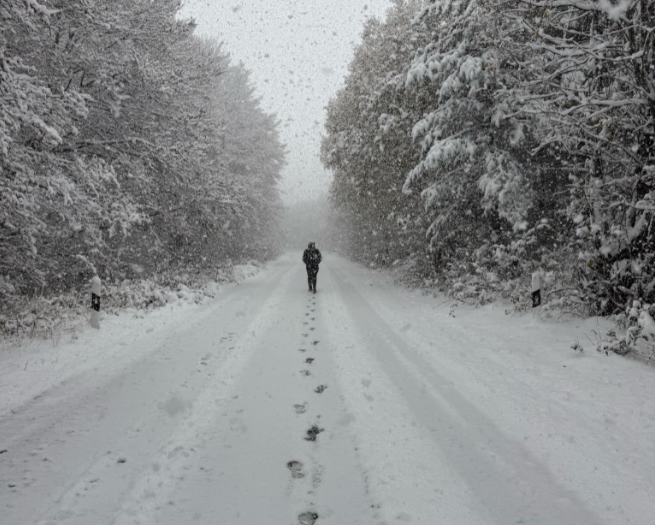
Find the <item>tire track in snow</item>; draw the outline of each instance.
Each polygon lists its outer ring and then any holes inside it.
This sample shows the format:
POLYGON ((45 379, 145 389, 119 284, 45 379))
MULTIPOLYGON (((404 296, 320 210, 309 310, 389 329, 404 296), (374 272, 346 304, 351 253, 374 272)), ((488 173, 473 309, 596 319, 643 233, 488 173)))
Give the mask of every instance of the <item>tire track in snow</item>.
MULTIPOLYGON (((511 329, 500 332, 492 314, 473 330, 469 329, 470 319, 463 323, 454 321, 440 328, 436 345, 434 330, 423 322, 412 323, 412 329, 402 330, 388 304, 374 303, 378 295, 375 290, 368 302, 380 307, 378 312, 385 322, 410 341, 413 351, 439 368, 441 376, 447 378, 451 385, 467 380, 467 400, 485 399, 487 409, 492 398, 503 418, 503 431, 525 441, 533 452, 554 472, 558 472, 565 485, 574 492, 581 486, 599 508, 607 507, 607 480, 612 479, 612 494, 614 513, 639 523, 639 517, 654 514, 651 495, 655 483, 655 470, 639 451, 643 445, 638 442, 648 438, 635 431, 634 419, 640 419, 650 412, 632 399, 615 399, 610 389, 605 389, 606 382, 624 383, 624 378, 609 357, 601 366, 595 356, 566 354, 570 341, 566 336, 567 325, 524 318, 519 327, 508 318, 503 319, 511 329), (597 411, 585 411, 588 400, 603 407, 603 414, 600 418, 597 411), (515 349, 520 338, 527 347, 527 352, 515 349), (543 329, 554 332, 553 337, 543 338, 543 329), (442 357, 437 364, 433 358, 437 355, 442 357), (594 384, 589 384, 590 373, 594 384), (533 344, 539 351, 532 351, 533 344)), ((484 310, 473 310, 465 314, 479 320, 484 310)), ((632 392, 651 390, 647 386, 632 384, 632 392)), ((605 517, 606 522, 614 522, 618 519, 605 517)), ((622 361, 620 367, 634 364, 622 361)))
MULTIPOLYGON (((235 342, 223 341, 230 347, 217 356, 207 374, 210 378, 205 381, 193 401, 183 402, 179 411, 187 413, 186 417, 177 420, 172 428, 154 423, 156 427, 151 434, 156 441, 147 441, 139 436, 141 444, 137 449, 146 454, 146 458, 133 458, 123 466, 127 471, 120 474, 116 472, 116 455, 97 454, 84 470, 58 497, 54 506, 39 523, 45 525, 60 521, 83 524, 89 523, 89 514, 94 516, 91 521, 106 523, 124 523, 147 522, 156 508, 160 506, 184 469, 185 464, 195 452, 194 445, 200 442, 202 430, 214 416, 216 404, 226 395, 239 373, 247 363, 258 339, 273 322, 283 296, 279 283, 289 282, 290 276, 286 268, 280 281, 277 271, 265 288, 264 295, 269 297, 264 303, 257 305, 257 312, 252 320, 240 319, 246 324, 242 335, 235 342), (104 489, 109 490, 108 499, 123 497, 122 511, 116 514, 116 508, 110 511, 114 517, 104 515, 96 516, 96 508, 81 497, 89 494, 88 489, 102 486, 96 481, 105 479, 111 481, 104 489), (152 447, 156 443, 154 458, 152 447)), ((196 354, 205 353, 200 348, 209 342, 199 322, 193 328, 186 345, 197 345, 196 354)), ((120 438, 111 446, 114 450, 124 448, 129 453, 134 454, 136 443, 129 434, 120 438)), ((144 420, 129 427, 144 427, 144 420)), ((177 412, 174 406, 164 407, 168 411, 177 412)), ((144 415, 149 419, 153 414, 149 412, 144 415)), ((217 308, 214 312, 221 312, 223 308, 217 308)), ((194 369, 200 364, 194 363, 194 369)))
POLYGON ((187 458, 196 451, 196 447, 203 444, 202 432, 210 427, 216 415, 217 406, 226 398, 258 347, 262 344, 264 336, 269 329, 276 321, 278 313, 282 307, 285 293, 292 275, 289 271, 282 280, 277 282, 278 286, 249 325, 249 329, 235 342, 233 349, 217 366, 219 372, 194 403, 192 412, 183 425, 169 440, 159 452, 156 463, 164 466, 156 473, 146 472, 133 485, 130 496, 122 507, 122 511, 112 520, 112 525, 133 525, 137 523, 149 523, 161 508, 166 506, 169 496, 187 469, 187 458))
POLYGON ((171 502, 175 504, 164 508, 155 516, 155 521, 164 525, 176 525, 193 521, 209 525, 217 520, 232 525, 255 523, 298 524, 320 514, 317 525, 344 524, 372 525, 369 516, 361 518, 367 509, 365 496, 358 485, 362 480, 352 473, 352 464, 341 453, 344 439, 333 430, 337 425, 333 423, 335 404, 331 396, 319 396, 311 392, 318 380, 331 375, 331 365, 320 345, 313 347, 309 341, 303 341, 303 315, 307 306, 306 294, 297 289, 298 281, 288 288, 284 308, 280 309, 279 317, 264 336, 247 368, 231 391, 235 396, 223 405, 208 435, 210 442, 195 458, 191 467, 177 486, 171 502), (315 442, 305 441, 306 431, 316 423, 324 430, 315 442), (309 355, 316 360, 312 364, 312 376, 304 377, 299 373, 309 355), (294 478, 291 469, 300 465, 303 478, 294 478), (308 352, 298 352, 299 340, 308 352))
MULTIPOLYGON (((180 325, 174 322, 165 322, 158 333, 154 334, 143 331, 138 321, 131 329, 138 332, 138 337, 128 341, 104 340, 102 331, 82 334, 82 342, 89 353, 93 354, 86 363, 78 364, 65 373, 57 373, 60 380, 44 389, 38 388, 38 381, 31 399, 18 403, 12 402, 11 406, 0 412, 0 432, 5 444, 19 443, 32 436, 41 434, 58 421, 59 407, 64 407, 68 412, 73 407, 80 405, 97 391, 129 370, 142 365, 166 348, 172 339, 206 323, 209 318, 223 310, 228 310, 243 301, 242 286, 234 284, 222 290, 217 298, 211 299, 204 305, 195 308, 192 316, 185 315, 184 320, 190 323, 180 329, 180 325), (100 368, 102 382, 98 382, 100 368), (153 338, 158 343, 152 344, 153 338)), ((270 282, 275 282, 286 269, 277 267, 270 282)), ((171 309, 171 318, 179 310, 171 309)), ((134 335, 129 332, 126 336, 134 335)))
MULTIPOLYGON (((107 326, 111 332, 114 324, 119 323, 113 316, 106 315, 100 332, 84 327, 77 336, 77 341, 71 345, 62 344, 66 349, 66 355, 60 355, 58 344, 41 359, 46 363, 51 359, 52 375, 57 378, 56 382, 46 381, 44 387, 37 374, 35 381, 29 373, 34 367, 30 362, 26 377, 32 380, 32 388, 26 389, 22 386, 20 394, 11 393, 7 398, 10 402, 0 399, 0 424, 7 419, 12 419, 39 406, 45 399, 68 406, 79 399, 78 392, 81 387, 95 388, 96 371, 101 367, 104 377, 117 374, 129 364, 136 366, 139 362, 150 358, 153 352, 158 350, 181 331, 188 331, 191 326, 201 326, 218 309, 242 300, 242 286, 235 283, 221 288, 216 298, 210 299, 204 304, 193 307, 193 311, 176 306, 167 306, 150 313, 157 328, 157 332, 144 331, 144 323, 138 318, 127 324, 127 328, 120 324, 122 339, 106 338, 104 332, 107 326), (181 325, 164 318, 169 312, 171 317, 182 315, 186 324, 181 325), (152 345, 154 339, 159 345, 152 345)), ((11 359, 1 359, 0 370, 4 367, 8 370, 7 362, 11 359)), ((275 273, 282 273, 284 268, 276 267, 275 273)), ((28 433, 36 433, 39 429, 33 428, 28 433)), ((0 385, 4 379, 0 372, 0 385)), ((0 435, 4 431, 0 426, 0 435)), ((43 364, 47 371, 48 364, 43 364)))
MULTIPOLYGON (((331 273, 352 318, 364 345, 393 384, 423 428, 423 432, 431 437, 439 448, 450 469, 470 486, 469 494, 478 500, 479 514, 499 524, 514 523, 573 525, 595 525, 603 521, 589 510, 581 500, 557 481, 549 471, 522 444, 507 437, 482 413, 464 398, 426 361, 411 349, 404 340, 387 325, 368 302, 339 270, 332 269, 331 273)), ((426 509, 417 517, 426 519, 430 510, 426 509)))

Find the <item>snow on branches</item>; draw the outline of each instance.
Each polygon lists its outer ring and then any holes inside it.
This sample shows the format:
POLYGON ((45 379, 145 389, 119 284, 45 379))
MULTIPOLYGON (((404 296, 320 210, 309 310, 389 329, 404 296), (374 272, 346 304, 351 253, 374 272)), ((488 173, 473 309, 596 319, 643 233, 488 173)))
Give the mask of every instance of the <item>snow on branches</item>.
POLYGON ((351 225, 354 238, 370 238, 364 232, 380 229, 366 220, 388 216, 402 225, 371 245, 370 260, 396 246, 410 225, 424 233, 426 249, 414 249, 403 257, 431 262, 417 266, 424 276, 448 289, 472 289, 487 297, 490 290, 514 297, 514 290, 527 289, 525 276, 538 269, 551 276, 552 292, 565 312, 609 314, 623 312, 633 304, 655 303, 655 3, 649 0, 437 0, 425 2, 397 0, 386 21, 370 25, 377 38, 365 33, 344 89, 330 106, 323 161, 336 172, 332 199, 352 216, 363 220, 351 225), (392 46, 403 41, 407 47, 399 54, 392 46))
POLYGON ((275 229, 279 214, 278 178, 285 156, 277 135, 277 121, 262 111, 244 70, 231 64, 219 45, 193 36, 194 22, 178 19, 179 0, 117 0, 110 2, 52 0, 41 3, 35 0, 3 0, 0 6, 0 297, 6 306, 12 297, 34 293, 47 284, 50 289, 68 289, 85 281, 90 269, 80 261, 86 260, 105 277, 121 279, 152 275, 192 265, 199 267, 227 259, 266 258, 275 253, 275 229))
POLYGON ((571 198, 566 212, 573 221, 576 241, 580 248, 580 283, 593 310, 605 314, 623 310, 635 300, 652 301, 655 297, 655 219, 653 203, 655 196, 655 4, 646 0, 586 2, 583 9, 577 2, 524 0, 509 14, 520 23, 527 46, 536 52, 533 65, 522 86, 521 109, 525 114, 537 117, 535 128, 541 143, 566 155, 571 184, 571 198))

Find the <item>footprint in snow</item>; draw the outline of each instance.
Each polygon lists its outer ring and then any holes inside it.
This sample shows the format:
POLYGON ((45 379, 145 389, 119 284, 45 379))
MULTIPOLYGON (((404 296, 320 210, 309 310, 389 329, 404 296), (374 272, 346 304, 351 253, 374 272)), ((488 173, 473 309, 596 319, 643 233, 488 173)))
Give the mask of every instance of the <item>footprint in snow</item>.
POLYGON ((306 411, 306 404, 296 404, 295 403, 294 408, 297 414, 304 414, 306 411))
POLYGON ((305 362, 308 364, 312 364, 313 363, 315 359, 313 358, 307 358, 305 362))
POLYGON ((303 337, 308 337, 309 334, 306 333, 301 335, 303 335, 303 337))
POLYGON ((299 352, 306 352, 306 350, 301 348, 302 349, 298 349, 299 352))
POLYGON ((287 467, 291 472, 293 479, 300 479, 305 477, 305 475, 302 471, 303 465, 300 461, 291 461, 287 463, 287 467))
POLYGON ((317 345, 318 345, 320 341, 316 340, 312 342, 312 345, 316 346, 317 345))
POLYGON ((299 373, 305 377, 307 377, 311 375, 310 371, 308 370, 303 370, 299 373))
POLYGON ((320 394, 324 392, 327 388, 327 385, 319 385, 315 390, 316 393, 320 394))
POLYGON ((307 431, 307 435, 304 439, 308 441, 315 442, 319 434, 325 430, 320 428, 316 425, 314 425, 309 429, 307 431))
POLYGON ((317 513, 313 512, 307 512, 300 514, 298 518, 299 522, 300 525, 314 525, 318 519, 319 517, 317 513))
POLYGON ((309 329, 310 331, 314 331, 315 329, 315 327, 310 327, 309 329))

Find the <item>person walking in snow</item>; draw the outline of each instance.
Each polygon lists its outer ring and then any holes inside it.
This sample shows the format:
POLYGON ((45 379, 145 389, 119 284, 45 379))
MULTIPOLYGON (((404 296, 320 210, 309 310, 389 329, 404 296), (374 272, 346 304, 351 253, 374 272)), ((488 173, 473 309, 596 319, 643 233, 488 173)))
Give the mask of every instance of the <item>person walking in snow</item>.
POLYGON ((317 249, 314 242, 310 242, 307 249, 304 251, 302 260, 306 267, 308 277, 309 291, 316 293, 317 276, 322 258, 321 252, 317 249))

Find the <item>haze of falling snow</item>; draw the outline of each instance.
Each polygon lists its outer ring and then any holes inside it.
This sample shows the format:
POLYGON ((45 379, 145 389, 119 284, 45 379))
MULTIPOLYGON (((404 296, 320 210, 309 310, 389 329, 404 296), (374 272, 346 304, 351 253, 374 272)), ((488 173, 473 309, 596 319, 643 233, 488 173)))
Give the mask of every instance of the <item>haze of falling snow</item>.
POLYGON ((283 172, 282 193, 286 204, 315 197, 326 192, 332 177, 319 162, 320 141, 325 118, 325 106, 341 86, 365 20, 371 16, 382 17, 389 6, 388 0, 327 0, 310 4, 302 0, 271 1, 261 0, 225 1, 187 0, 182 15, 194 17, 198 24, 197 33, 224 41, 227 50, 237 62, 241 60, 250 71, 265 109, 276 113, 281 121, 281 135, 288 148, 288 164, 283 172))

